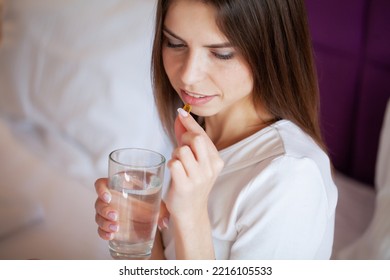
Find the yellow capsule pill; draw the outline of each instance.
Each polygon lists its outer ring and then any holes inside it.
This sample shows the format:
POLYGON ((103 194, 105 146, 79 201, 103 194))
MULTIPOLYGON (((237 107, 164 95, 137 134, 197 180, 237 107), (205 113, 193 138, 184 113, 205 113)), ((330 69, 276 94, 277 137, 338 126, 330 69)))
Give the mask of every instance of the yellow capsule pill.
POLYGON ((192 108, 191 105, 187 104, 185 104, 183 108, 183 110, 188 111, 186 112, 190 113, 192 108))

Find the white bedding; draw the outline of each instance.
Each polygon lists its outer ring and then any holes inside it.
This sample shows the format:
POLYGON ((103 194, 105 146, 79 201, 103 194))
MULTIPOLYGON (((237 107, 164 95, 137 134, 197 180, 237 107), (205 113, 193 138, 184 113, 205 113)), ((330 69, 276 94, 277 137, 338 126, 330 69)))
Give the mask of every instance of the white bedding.
MULTIPOLYGON (((343 247, 335 253, 335 258, 340 259, 390 259, 390 221, 389 217, 390 209, 390 177, 389 173, 390 167, 390 100, 389 98, 382 126, 376 166, 374 207, 372 210, 372 198, 368 200, 364 200, 359 203, 359 209, 351 208, 341 209, 340 213, 350 213, 351 209, 360 213, 352 212, 356 218, 363 216, 363 220, 368 217, 368 227, 359 235, 357 239, 350 243, 345 243, 343 247)), ((340 227, 345 225, 345 222, 340 227)), ((352 233, 356 232, 352 230, 352 233)))
POLYGON ((94 180, 100 175, 98 170, 93 176, 90 172, 93 166, 92 162, 76 156, 72 161, 63 161, 61 167, 61 158, 68 158, 75 154, 75 148, 66 143, 52 145, 47 147, 46 155, 39 155, 46 152, 44 146, 39 147, 25 143, 29 140, 35 141, 32 136, 28 137, 27 132, 14 132, 7 121, 0 118, 0 155, 1 161, 0 176, 1 180, 0 185, 0 259, 109 259, 107 243, 98 238, 96 225, 94 221, 94 204, 96 197, 93 186, 94 180), (84 163, 87 168, 83 168, 87 173, 74 172, 74 166, 82 166, 84 163))
POLYGON ((340 257, 340 251, 341 251, 354 242, 361 236, 370 224, 374 212, 376 193, 372 186, 366 185, 350 178, 340 173, 336 173, 334 177, 339 193, 339 199, 336 211, 335 238, 332 258, 336 259, 340 257))
POLYGON ((79 177, 106 173, 107 154, 115 148, 133 146, 148 148, 163 152, 167 144, 158 120, 150 85, 149 69, 154 1, 128 0, 105 1, 101 0, 54 0, 7 0, 4 4, 3 40, 0 49, 0 116, 4 118, 23 144, 58 167, 67 168, 65 171, 79 177), (56 153, 56 157, 47 155, 47 151, 56 153), (67 153, 57 152, 65 149, 67 153))
MULTIPOLYGON (((157 119, 150 87, 149 62, 154 5, 155 0, 117 0, 113 1, 97 0, 5 0, 3 40, 0 49, 0 253, 0 259, 110 259, 107 244, 98 237, 94 220, 94 202, 96 198, 92 183, 98 177, 107 175, 107 155, 112 149, 128 146, 134 146, 154 149, 169 157, 171 149, 157 119)), ((340 254, 348 245, 352 245, 370 224, 374 210, 376 194, 372 186, 366 186, 336 173, 336 182, 340 193, 336 219, 335 258, 342 258, 340 254)), ((353 254, 343 255, 354 259, 353 254)))
POLYGON ((108 154, 111 150, 123 147, 141 147, 155 150, 165 155, 170 155, 170 147, 158 120, 150 85, 149 62, 154 12, 154 1, 134 0, 83 0, 4 0, 3 39, 0 48, 0 225, 0 259, 104 259, 109 257, 106 242, 99 239, 94 219, 94 204, 96 197, 93 184, 96 178, 107 175, 108 154))
POLYGON ((94 193, 92 181, 89 185, 83 185, 78 181, 73 179, 52 166, 27 149, 10 131, 3 121, 0 121, 0 153, 2 160, 2 165, 0 169, 1 186, 0 201, 2 202, 0 216, 0 223, 2 228, 0 238, 0 259, 95 259, 108 258, 106 244, 97 238, 93 205, 96 197, 94 193), (27 206, 24 201, 30 202, 27 206))

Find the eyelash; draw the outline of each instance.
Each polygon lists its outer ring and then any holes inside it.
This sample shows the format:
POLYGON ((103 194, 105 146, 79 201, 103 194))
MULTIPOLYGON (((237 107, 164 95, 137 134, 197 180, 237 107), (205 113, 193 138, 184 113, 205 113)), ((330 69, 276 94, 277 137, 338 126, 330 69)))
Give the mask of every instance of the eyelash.
POLYGON ((179 48, 181 48, 185 46, 184 44, 174 44, 168 41, 167 42, 167 47, 170 48, 174 49, 179 48))
POLYGON ((234 53, 224 54, 214 53, 213 51, 213 55, 217 58, 223 60, 228 60, 233 58, 234 57, 234 53))
MULTIPOLYGON (((217 59, 226 60, 232 59, 234 57, 234 53, 225 54, 221 54, 214 52, 212 52, 212 53, 217 59)), ((167 42, 167 46, 168 48, 177 49, 185 47, 185 44, 174 44, 168 41, 167 42)))

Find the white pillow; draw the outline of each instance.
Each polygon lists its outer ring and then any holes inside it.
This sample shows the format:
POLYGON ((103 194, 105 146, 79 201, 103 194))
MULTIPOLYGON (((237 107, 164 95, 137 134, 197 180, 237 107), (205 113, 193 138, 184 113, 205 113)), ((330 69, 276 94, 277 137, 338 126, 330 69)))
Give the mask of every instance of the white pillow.
POLYGON ((7 127, 0 118, 0 152, 2 163, 0 170, 0 176, 1 180, 0 187, 0 240, 17 232, 23 230, 29 226, 43 221, 45 215, 41 202, 41 198, 37 194, 41 185, 45 180, 43 173, 42 164, 33 157, 21 146, 17 143, 7 127))
POLYGON ((115 1, 95 0, 23 0, 5 0, 4 6, 3 41, 0 50, 0 116, 6 119, 16 135, 42 157, 68 172, 75 174, 92 171, 88 176, 106 176, 108 154, 111 150, 122 147, 135 146, 156 150, 166 155, 170 153, 169 143, 162 130, 155 108, 151 89, 149 71, 150 63, 151 38, 153 27, 155 1, 135 0, 119 0, 115 1))
POLYGON ((373 218, 368 228, 360 238, 349 246, 340 252, 337 258, 344 259, 390 259, 390 221, 389 217, 390 209, 390 130, 390 101, 389 99, 382 128, 376 168, 376 188, 377 192, 376 197, 376 204, 373 218))

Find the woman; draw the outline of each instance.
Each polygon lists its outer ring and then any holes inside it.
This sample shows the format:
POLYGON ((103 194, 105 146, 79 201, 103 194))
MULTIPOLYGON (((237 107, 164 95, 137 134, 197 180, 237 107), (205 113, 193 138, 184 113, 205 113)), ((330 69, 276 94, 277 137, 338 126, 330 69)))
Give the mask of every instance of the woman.
MULTIPOLYGON (((332 248, 337 191, 332 179, 329 159, 324 151, 318 123, 318 90, 303 0, 159 0, 157 6, 156 26, 152 62, 153 80, 157 105, 164 128, 177 145, 168 164, 172 181, 164 199, 169 215, 169 224, 162 232, 162 240, 156 239, 153 255, 173 259, 329 259, 332 248), (175 110, 184 103, 192 105, 192 116, 182 109, 175 110)), ((95 186, 99 197, 96 206, 100 237, 110 239, 115 229, 115 222, 107 214, 116 212, 106 203, 109 194, 105 180, 98 180, 95 186)))

